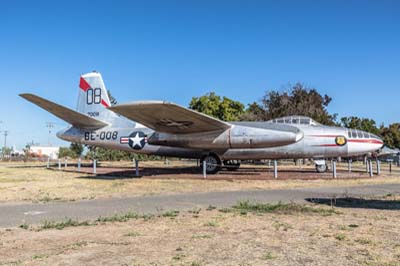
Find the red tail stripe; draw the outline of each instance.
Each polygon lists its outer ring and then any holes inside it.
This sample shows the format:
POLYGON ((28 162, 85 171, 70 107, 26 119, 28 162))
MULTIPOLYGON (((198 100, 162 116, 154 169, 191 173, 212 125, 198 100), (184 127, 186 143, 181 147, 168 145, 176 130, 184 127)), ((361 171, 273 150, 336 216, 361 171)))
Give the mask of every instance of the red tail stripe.
POLYGON ((82 90, 86 92, 90 87, 91 89, 91 87, 86 81, 86 80, 81 77, 80 78, 80 82, 79 86, 82 90))
POLYGON ((103 99, 102 98, 101 103, 102 105, 108 108, 109 106, 107 102, 103 99))

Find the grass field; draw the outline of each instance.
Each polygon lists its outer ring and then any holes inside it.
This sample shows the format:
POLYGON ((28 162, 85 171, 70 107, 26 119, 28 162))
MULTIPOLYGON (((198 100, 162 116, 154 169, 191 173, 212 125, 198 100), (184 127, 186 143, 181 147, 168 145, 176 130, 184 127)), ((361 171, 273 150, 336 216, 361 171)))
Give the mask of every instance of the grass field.
MULTIPOLYGON (((0 265, 187 265, 191 266, 212 265, 275 265, 280 266, 303 265, 339 266, 348 265, 377 266, 400 266, 400 202, 397 195, 387 195, 381 198, 370 199, 343 199, 339 207, 332 207, 332 201, 305 205, 276 203, 268 204, 241 201, 231 208, 219 209, 212 206, 206 209, 196 209, 182 212, 171 210, 153 215, 128 212, 86 221, 79 221, 66 217, 61 221, 42 221, 39 225, 21 224, 19 228, 0 228, 0 265)), ((151 177, 120 179, 95 177, 87 174, 48 170, 35 164, 26 165, 2 163, 0 167, 0 202, 11 202, 26 201, 31 202, 70 201, 111 197, 126 197, 144 195, 174 194, 196 192, 253 190, 393 183, 400 183, 398 172, 390 174, 386 172, 379 177, 355 179, 329 179, 303 180, 294 178, 289 180, 244 180, 239 178, 230 180, 182 179, 179 174, 161 178, 151 177)))
MULTIPOLYGON (((172 211, 155 216, 144 216, 131 213, 102 218, 97 221, 80 222, 68 220, 58 223, 44 222, 40 225, 5 230, 0 228, 0 265, 189 265, 193 266, 208 265, 275 265, 279 266, 302 265, 340 266, 347 265, 380 266, 393 266, 400 265, 400 212, 367 208, 333 208, 326 206, 307 206, 291 204, 257 204, 242 202, 234 208, 219 210, 210 207, 206 210, 195 210, 180 213, 172 211)), ((392 204, 400 204, 391 197, 392 204)))
MULTIPOLYGON (((38 168, 36 164, 18 164, 0 163, 0 202, 12 202, 29 201, 33 202, 66 201, 101 198, 169 194, 196 192, 249 190, 276 189, 330 186, 342 186, 368 184, 395 183, 400 183, 400 173, 395 172, 390 175, 386 172, 378 177, 346 180, 338 179, 296 180, 296 173, 293 173, 295 179, 287 180, 250 180, 237 178, 232 180, 219 180, 185 179, 180 178, 178 171, 167 178, 159 178, 155 176, 139 178, 125 178, 119 179, 95 177, 89 174, 66 172, 62 171, 48 170, 43 166, 38 168)), ((157 167, 162 164, 160 162, 156 162, 157 167)), ((146 164, 155 164, 155 162, 150 162, 146 164)))

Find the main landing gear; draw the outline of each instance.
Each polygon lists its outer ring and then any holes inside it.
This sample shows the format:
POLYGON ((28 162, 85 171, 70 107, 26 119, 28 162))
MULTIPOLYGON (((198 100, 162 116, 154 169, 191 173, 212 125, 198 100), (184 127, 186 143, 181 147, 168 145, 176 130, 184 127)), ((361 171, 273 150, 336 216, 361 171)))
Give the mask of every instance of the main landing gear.
POLYGON ((219 157, 215 154, 212 153, 205 156, 201 159, 201 169, 203 169, 203 163, 205 160, 206 164, 206 173, 209 174, 215 174, 219 171, 221 170, 221 161, 219 157))
POLYGON ((240 161, 236 160, 224 160, 223 163, 227 170, 229 170, 234 171, 239 169, 240 167, 240 161))

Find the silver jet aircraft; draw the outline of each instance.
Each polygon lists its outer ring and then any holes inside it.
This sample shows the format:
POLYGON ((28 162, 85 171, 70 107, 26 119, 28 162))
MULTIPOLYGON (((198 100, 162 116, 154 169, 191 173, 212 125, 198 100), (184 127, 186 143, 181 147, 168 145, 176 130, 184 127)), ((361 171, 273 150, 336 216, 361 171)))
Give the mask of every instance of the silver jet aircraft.
POLYGON ((223 165, 238 169, 240 160, 271 159, 286 159, 309 158, 315 160, 317 172, 324 172, 327 168, 325 158, 349 157, 369 154, 381 148, 383 143, 379 137, 366 132, 339 127, 324 126, 307 117, 299 116, 284 117, 265 122, 225 122, 195 111, 165 101, 140 101, 114 105, 112 106, 100 72, 93 72, 80 76, 77 110, 72 110, 32 94, 21 94, 20 96, 44 109, 72 125, 57 133, 58 137, 67 141, 144 154, 199 159, 206 162, 206 169, 208 173, 217 173, 223 165))

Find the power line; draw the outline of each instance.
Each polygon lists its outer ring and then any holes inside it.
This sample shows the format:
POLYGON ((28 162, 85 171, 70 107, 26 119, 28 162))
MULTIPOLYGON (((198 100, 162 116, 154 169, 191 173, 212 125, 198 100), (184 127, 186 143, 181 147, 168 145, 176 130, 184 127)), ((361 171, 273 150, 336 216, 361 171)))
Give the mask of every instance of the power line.
POLYGON ((46 122, 46 127, 47 127, 49 132, 48 139, 48 145, 51 146, 50 140, 51 136, 52 128, 54 128, 54 124, 56 123, 52 122, 46 122))

